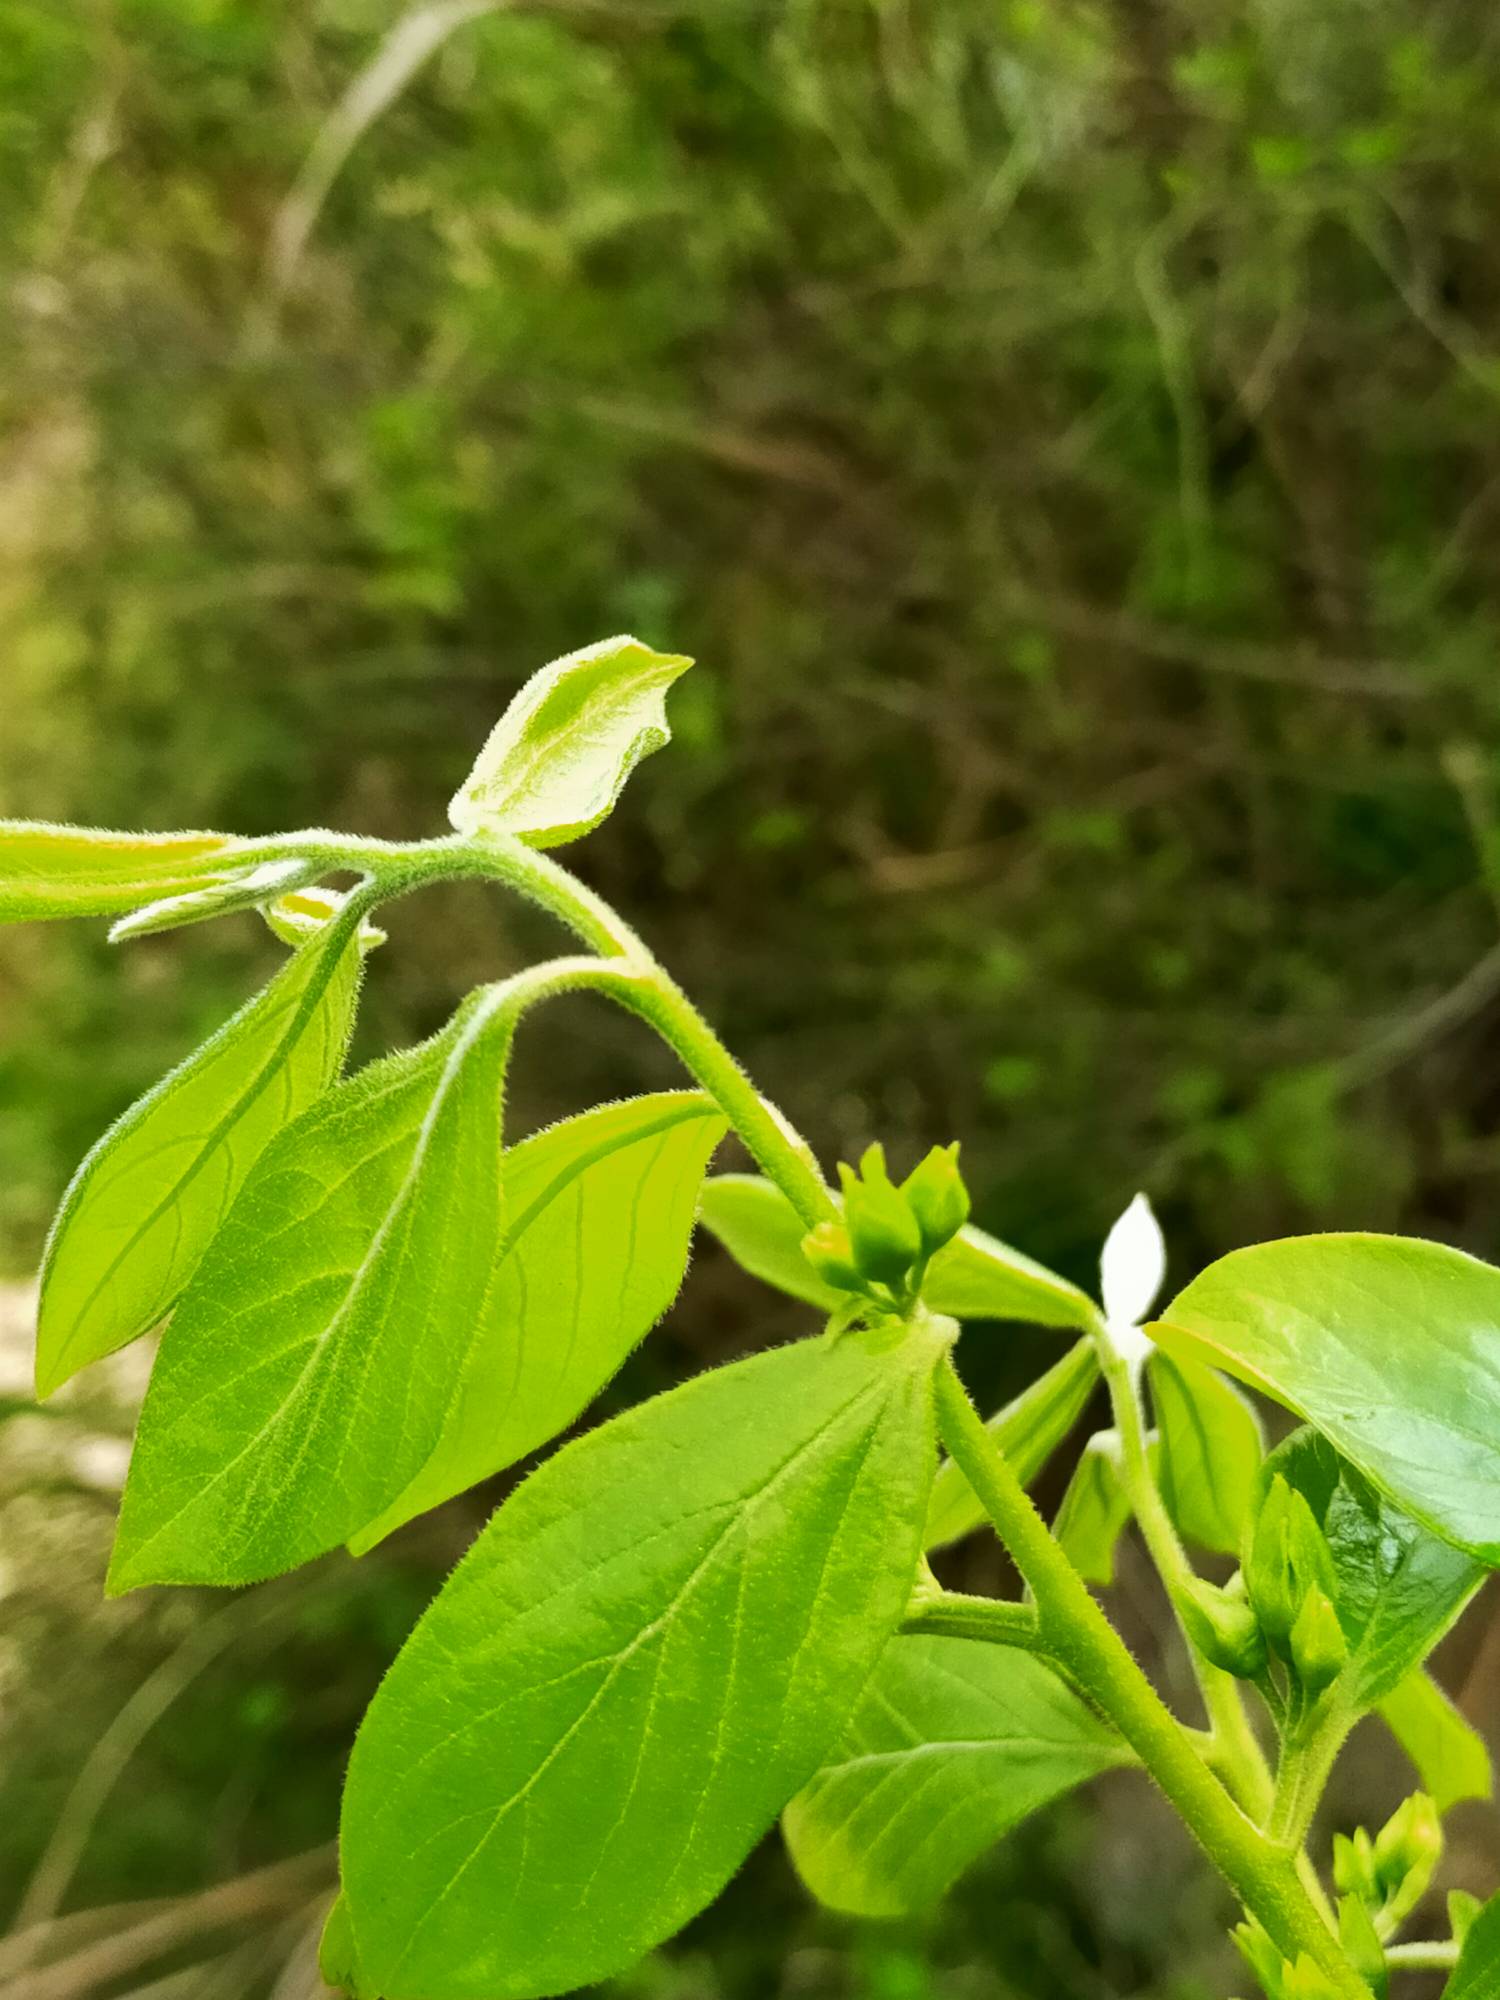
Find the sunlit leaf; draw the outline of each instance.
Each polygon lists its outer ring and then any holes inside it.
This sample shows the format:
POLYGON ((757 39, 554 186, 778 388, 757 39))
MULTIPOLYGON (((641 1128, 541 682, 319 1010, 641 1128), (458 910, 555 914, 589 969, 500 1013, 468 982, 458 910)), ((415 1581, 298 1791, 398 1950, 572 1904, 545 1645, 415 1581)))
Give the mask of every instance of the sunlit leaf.
POLYGON ((378 1521, 351 1540, 360 1553, 405 1521, 520 1459, 570 1424, 668 1308, 682 1281, 704 1166, 728 1126, 724 1116, 700 1093, 681 1091, 604 1106, 550 1128, 506 1153, 504 1160, 504 1234, 468 1357, 439 1442, 420 1474, 378 1521))
POLYGON ((508 1500, 418 1626, 369 1707, 349 1765, 341 1838, 344 1885, 362 1968, 387 2000, 512 2000, 566 1992, 626 1967, 706 1904, 831 1748, 909 1600, 933 1459, 932 1371, 940 1350, 919 1330, 898 1343, 858 1334, 809 1341, 706 1373, 566 1446, 508 1500))
POLYGON ((1485 1740, 1462 1716, 1427 1671, 1413 1670, 1377 1703, 1379 1713, 1415 1767, 1423 1790, 1432 1797, 1440 1814, 1464 1799, 1491 1797, 1493 1790, 1493 1768, 1485 1740))
POLYGON ((336 1077, 348 1045, 358 988, 361 950, 353 917, 336 919, 292 957, 267 988, 118 1120, 86 1156, 64 1197, 44 1255, 38 1320, 37 1393, 47 1395, 83 1366, 147 1331, 171 1308, 194 1272, 255 1162, 278 1131, 301 1114, 336 1077))
POLYGON ((1238 1554, 1251 1513, 1264 1443, 1259 1418, 1242 1394, 1217 1371, 1188 1360, 1176 1361, 1157 1350, 1149 1359, 1148 1373, 1160 1444, 1160 1479, 1163 1498, 1182 1536, 1206 1549, 1222 1554, 1238 1554))
POLYGON ((19 821, 0 821, 0 923, 121 913, 150 900, 203 887, 228 879, 251 852, 247 843, 214 832, 143 834, 19 821))
POLYGON ((1220 1366, 1292 1408, 1329 1437, 1342 1454, 1433 1532, 1495 1564, 1500 1557, 1500 1270, 1462 1252, 1420 1240, 1360 1234, 1332 1234, 1288 1239, 1234 1252, 1210 1267, 1172 1301, 1151 1333, 1175 1354, 1220 1366))
MULTIPOLYGON (((1092 1340, 1087 1337, 1074 1344, 1063 1357, 988 1421, 987 1428, 1022 1484, 1029 1484, 1079 1419, 1100 1376, 1097 1351, 1092 1340)), ((925 1539, 928 1551, 950 1544, 982 1525, 987 1518, 982 1506, 955 1462, 945 1458, 940 1464, 932 1488, 925 1539)))
POLYGON ((664 704, 667 690, 693 663, 686 657, 660 654, 629 636, 608 639, 552 662, 522 687, 496 725, 467 780, 450 805, 450 821, 460 832, 500 831, 542 848, 569 842, 588 832, 609 814, 636 763, 671 740, 664 704))
POLYGON ((1126 1745, 1041 1659, 1025 1653, 960 1639, 922 1635, 897 1637, 887 1648, 833 1756, 786 1808, 782 1827, 799 1874, 819 1900, 834 1908, 866 1916, 896 1916, 933 1903, 976 1858, 1040 1807, 1106 1769, 1135 1761, 1126 1745))
MULTIPOLYGON (((1088 1327, 1097 1322, 1098 1310, 1087 1296, 1056 1274, 970 1224, 933 1258, 922 1288, 925 1301, 935 1311, 961 1318, 1003 1318, 1048 1325, 1088 1327)), ((800 1244, 807 1228, 783 1193, 771 1182, 749 1174, 712 1177, 705 1185, 701 1220, 745 1270, 783 1292, 831 1312, 845 1297, 820 1281, 803 1256, 800 1244)))
POLYGON ((110 1585, 116 1591, 151 1582, 242 1583, 273 1575, 345 1540, 382 1512, 427 1462, 437 1442, 476 1325, 501 1227, 501 1090, 517 1003, 506 985, 475 993, 443 1033, 421 1047, 368 1067, 330 1090, 263 1152, 167 1327, 144 1407, 122 1506, 110 1585))

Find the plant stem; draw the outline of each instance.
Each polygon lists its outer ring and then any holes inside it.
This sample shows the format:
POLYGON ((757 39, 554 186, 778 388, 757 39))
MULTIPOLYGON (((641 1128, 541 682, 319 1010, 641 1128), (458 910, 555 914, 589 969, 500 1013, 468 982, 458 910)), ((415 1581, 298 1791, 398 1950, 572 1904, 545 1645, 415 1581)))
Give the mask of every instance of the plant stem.
POLYGON ((1267 1836, 1290 1850, 1302 1847, 1333 1763, 1357 1718, 1339 1697, 1336 1685, 1315 1714, 1313 1724, 1286 1739, 1276 1779, 1274 1801, 1266 1824, 1267 1836))
POLYGON ((1036 1611, 1028 1605, 943 1590, 939 1595, 912 1605, 900 1629, 907 1634, 923 1633, 972 1639, 1029 1651, 1045 1651, 1036 1611))
POLYGON ((939 1428, 946 1448, 959 1464, 1035 1596, 1043 1640, 1099 1709, 1115 1723, 1210 1859, 1289 1961, 1305 1952, 1321 1968, 1343 2000, 1369 2000, 1369 1989, 1351 1966, 1309 1896, 1292 1856, 1265 1839, 1209 1770, 1179 1722, 1166 1707, 1051 1536, 1010 1466, 996 1449, 949 1361, 943 1363, 937 1381, 939 1428))
POLYGON ((1454 1940, 1444 1940, 1415 1941, 1387 1946, 1385 1955, 1388 1965, 1394 1969, 1423 1970, 1444 1970, 1452 1968, 1457 1962, 1460 1949, 1454 1940))
MULTIPOLYGON (((1098 1319, 1094 1337, 1121 1447, 1121 1480, 1151 1556, 1174 1603, 1195 1576, 1151 1470, 1140 1391, 1139 1367, 1116 1343, 1104 1319, 1098 1319)), ((1183 1631, 1183 1638, 1217 1748, 1217 1757, 1241 1805, 1260 1822, 1271 1809, 1273 1794, 1272 1775, 1245 1711, 1238 1682, 1224 1670, 1202 1658, 1183 1631)))

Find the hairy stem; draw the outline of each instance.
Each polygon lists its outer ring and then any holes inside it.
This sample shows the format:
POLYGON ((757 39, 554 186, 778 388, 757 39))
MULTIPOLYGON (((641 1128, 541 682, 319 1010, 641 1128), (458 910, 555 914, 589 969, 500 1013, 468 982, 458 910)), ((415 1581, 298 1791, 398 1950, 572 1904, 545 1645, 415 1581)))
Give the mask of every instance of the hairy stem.
MULTIPOLYGON (((1148 1549, 1174 1605, 1195 1575, 1162 1498, 1150 1465, 1138 1369, 1116 1343, 1102 1318, 1095 1329, 1095 1341, 1121 1447, 1121 1480, 1148 1549)), ((1273 1788, 1269 1767, 1247 1717, 1239 1685, 1232 1675, 1201 1657, 1184 1631, 1183 1637, 1217 1749, 1216 1759, 1241 1805, 1258 1821, 1264 1821, 1272 1806, 1273 1788)))
POLYGON ((1459 1955, 1459 1948, 1456 1942, 1451 1940, 1415 1941, 1387 1946, 1385 1955, 1388 1965, 1394 1969, 1421 1970, 1447 1970, 1456 1965, 1459 1955))
POLYGON ((961 1593, 944 1591, 912 1605, 900 1629, 907 1634, 922 1633, 967 1638, 1029 1651, 1045 1651, 1036 1611, 1031 1606, 961 1593))
POLYGON ((1114 1722, 1210 1859, 1289 1961, 1305 1952, 1324 1972, 1341 2000, 1369 2000, 1369 1990, 1347 1960, 1303 1884, 1292 1856, 1266 1839, 1209 1770, 1185 1730, 1167 1708, 1052 1537, 1017 1478, 995 1446, 950 1363, 938 1375, 939 1426, 945 1446, 959 1464, 1034 1594, 1044 1641, 1097 1706, 1114 1722))

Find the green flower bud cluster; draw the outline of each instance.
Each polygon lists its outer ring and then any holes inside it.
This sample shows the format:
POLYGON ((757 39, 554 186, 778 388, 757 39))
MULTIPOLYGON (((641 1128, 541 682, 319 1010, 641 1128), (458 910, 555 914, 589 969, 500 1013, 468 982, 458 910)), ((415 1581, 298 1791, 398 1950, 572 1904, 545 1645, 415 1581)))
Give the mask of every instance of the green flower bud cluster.
POLYGON ((958 1143, 933 1148, 898 1188, 889 1177, 883 1147, 873 1143, 863 1154, 858 1172, 841 1162, 839 1169, 843 1199, 843 1221, 819 1223, 803 1240, 801 1249, 818 1276, 836 1289, 858 1293, 879 1286, 901 1301, 915 1294, 929 1259, 955 1236, 969 1216, 969 1196, 958 1167, 958 1143))
POLYGON ((1336 1580, 1329 1546, 1306 1498, 1278 1473, 1272 1480, 1254 1526, 1244 1570, 1245 1590, 1270 1652, 1286 1665, 1303 1701, 1311 1702, 1331 1685, 1348 1660, 1348 1646, 1336 1608, 1336 1580))
POLYGON ((1195 1576, 1185 1585, 1178 1599, 1178 1608, 1188 1636, 1196 1650, 1212 1664, 1240 1678, 1253 1681, 1265 1670, 1268 1655, 1265 1635, 1247 1598, 1243 1576, 1239 1572, 1222 1588, 1195 1576))
MULTIPOLYGON (((1368 1914, 1375 1931, 1382 1939, 1393 1936, 1425 1893, 1443 1851, 1443 1838, 1439 1815, 1432 1799, 1419 1791, 1404 1801, 1373 1840, 1365 1828, 1357 1828, 1352 1836, 1335 1835, 1333 1847, 1334 1881, 1343 1898, 1358 1902, 1368 1914)), ((1465 1913, 1454 1912, 1456 1928, 1465 1913)))

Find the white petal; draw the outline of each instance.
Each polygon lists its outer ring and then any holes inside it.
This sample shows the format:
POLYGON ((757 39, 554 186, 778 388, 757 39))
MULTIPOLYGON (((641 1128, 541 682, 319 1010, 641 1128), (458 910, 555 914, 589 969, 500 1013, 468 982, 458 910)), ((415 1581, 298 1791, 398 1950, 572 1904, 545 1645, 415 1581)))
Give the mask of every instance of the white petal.
POLYGON ((1162 1232, 1147 1197, 1138 1193, 1111 1229, 1101 1255, 1102 1300, 1105 1316, 1111 1326, 1134 1327, 1148 1315, 1165 1276, 1166 1252, 1162 1232))

